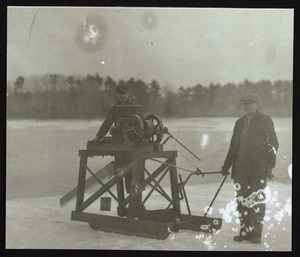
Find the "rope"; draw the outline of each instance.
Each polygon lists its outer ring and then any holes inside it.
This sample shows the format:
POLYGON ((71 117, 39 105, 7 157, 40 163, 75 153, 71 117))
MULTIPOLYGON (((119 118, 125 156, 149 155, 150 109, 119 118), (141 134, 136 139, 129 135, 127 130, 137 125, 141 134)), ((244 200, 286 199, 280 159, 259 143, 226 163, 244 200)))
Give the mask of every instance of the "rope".
POLYGON ((191 165, 195 168, 197 169, 198 167, 185 155, 180 151, 178 151, 191 165))
MULTIPOLYGON (((178 136, 182 126, 183 120, 185 119, 186 115, 185 107, 183 104, 182 108, 183 108, 184 115, 180 122, 180 124, 177 131, 176 136, 178 136)), ((175 143, 173 147, 175 149, 176 144, 176 140, 175 143)), ((171 137, 172 138, 174 137, 168 133, 171 137)))
POLYGON ((171 137, 172 138, 177 142, 183 147, 197 159, 200 161, 202 160, 190 150, 177 139, 172 135, 168 132, 168 133, 171 137))

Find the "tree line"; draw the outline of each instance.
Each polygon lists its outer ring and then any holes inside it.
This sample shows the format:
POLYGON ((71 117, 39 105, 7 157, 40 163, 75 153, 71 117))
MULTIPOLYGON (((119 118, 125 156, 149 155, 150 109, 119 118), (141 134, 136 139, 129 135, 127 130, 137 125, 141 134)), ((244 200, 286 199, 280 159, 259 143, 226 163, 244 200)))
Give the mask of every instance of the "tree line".
POLYGON ((229 83, 224 85, 211 83, 208 87, 198 84, 191 87, 180 87, 176 90, 171 88, 161 87, 155 79, 149 85, 142 80, 132 78, 127 81, 114 81, 110 76, 103 78, 99 74, 83 76, 67 76, 56 74, 47 74, 40 76, 32 76, 27 78, 20 76, 12 83, 8 82, 7 89, 7 118, 53 119, 92 119, 105 117, 108 110, 115 102, 115 87, 122 82, 126 82, 130 88, 131 94, 135 96, 137 103, 143 105, 145 113, 155 113, 163 117, 177 118, 184 117, 235 117, 242 114, 240 98, 242 94, 249 92, 254 92, 259 95, 262 101, 260 106, 260 110, 274 117, 292 117, 292 81, 282 80, 278 80, 274 82, 263 80, 255 83, 245 80, 239 84, 229 83))

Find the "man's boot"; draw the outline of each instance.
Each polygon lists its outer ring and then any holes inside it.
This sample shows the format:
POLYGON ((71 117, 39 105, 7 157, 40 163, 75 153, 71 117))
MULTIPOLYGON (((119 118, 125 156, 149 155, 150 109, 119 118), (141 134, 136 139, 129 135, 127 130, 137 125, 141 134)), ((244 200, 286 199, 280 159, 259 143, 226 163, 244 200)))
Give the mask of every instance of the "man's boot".
POLYGON ((236 236, 232 239, 237 242, 241 242, 245 240, 251 240, 251 237, 247 234, 246 230, 242 229, 240 231, 240 235, 238 236, 236 236))

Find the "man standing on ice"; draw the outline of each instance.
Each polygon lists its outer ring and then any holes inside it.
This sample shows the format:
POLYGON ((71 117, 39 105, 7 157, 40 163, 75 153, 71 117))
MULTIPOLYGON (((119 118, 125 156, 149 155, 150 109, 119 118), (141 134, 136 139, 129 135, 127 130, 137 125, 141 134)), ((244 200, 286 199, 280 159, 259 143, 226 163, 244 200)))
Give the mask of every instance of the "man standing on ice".
POLYGON ((121 136, 121 121, 118 117, 117 112, 117 105, 132 105, 134 100, 130 99, 130 95, 129 88, 127 84, 123 82, 121 82, 116 86, 116 91, 117 103, 109 109, 105 119, 98 131, 95 138, 91 141, 97 142, 101 141, 108 132, 109 130, 112 126, 114 123, 114 134, 117 138, 121 136))
POLYGON ((265 205, 265 197, 264 190, 267 183, 267 177, 272 178, 272 170, 275 166, 276 158, 276 153, 279 146, 272 119, 268 116, 261 113, 257 110, 260 100, 258 96, 252 92, 240 98, 244 105, 245 115, 236 121, 228 153, 221 170, 223 176, 230 174, 228 171, 232 165, 231 177, 234 181, 234 185, 236 192, 237 209, 239 213, 240 223, 240 234, 232 239, 239 242, 247 239, 253 243, 260 243, 261 239, 266 206, 265 205))
MULTIPOLYGON (((135 97, 130 95, 130 91, 128 85, 124 82, 120 82, 116 88, 116 93, 117 103, 110 108, 103 123, 99 129, 95 137, 92 141, 98 144, 102 140, 111 128, 113 129, 111 131, 113 136, 116 140, 120 142, 122 141, 121 126, 121 120, 118 114, 117 105, 131 105, 135 104, 135 97)), ((115 162, 117 169, 122 168, 129 164, 133 158, 131 154, 127 152, 121 152, 117 155, 115 155, 115 162)), ((131 184, 131 173, 128 173, 125 177, 125 181, 126 189, 127 193, 129 193, 131 184)))

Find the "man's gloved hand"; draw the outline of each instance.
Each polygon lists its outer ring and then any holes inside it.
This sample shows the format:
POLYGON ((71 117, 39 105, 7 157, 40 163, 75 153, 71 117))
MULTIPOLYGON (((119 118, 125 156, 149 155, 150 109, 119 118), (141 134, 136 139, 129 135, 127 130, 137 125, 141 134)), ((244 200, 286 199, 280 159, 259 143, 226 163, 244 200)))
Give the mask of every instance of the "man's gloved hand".
POLYGON ((225 176, 230 174, 228 170, 225 170, 222 166, 221 173, 224 177, 225 176))
POLYGON ((267 167, 267 178, 271 179, 275 176, 272 174, 272 167, 273 166, 269 165, 267 167))

